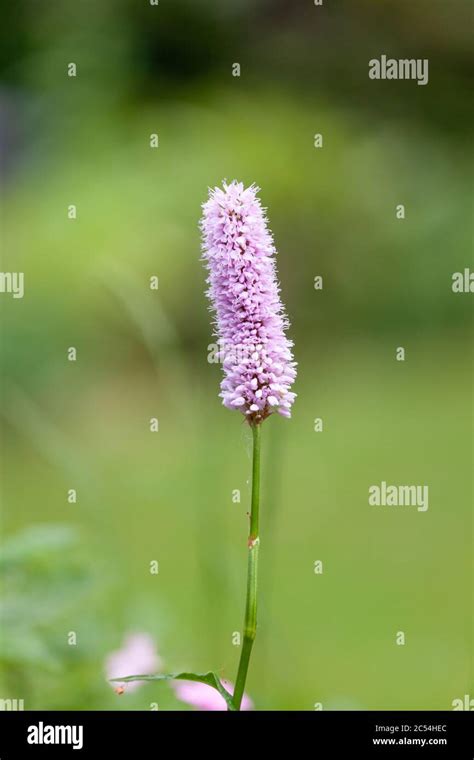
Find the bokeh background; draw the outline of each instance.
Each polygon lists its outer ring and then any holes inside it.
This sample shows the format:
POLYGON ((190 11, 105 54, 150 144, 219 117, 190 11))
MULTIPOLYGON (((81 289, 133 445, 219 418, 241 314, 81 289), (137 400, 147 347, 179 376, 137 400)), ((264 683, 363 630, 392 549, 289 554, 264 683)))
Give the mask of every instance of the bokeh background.
POLYGON ((451 292, 451 273, 473 266, 469 79, 472 8, 464 0, 324 2, 160 0, 158 7, 124 0, 20 0, 3 8, 1 34, 2 270, 25 272, 25 298, 1 295, 2 592, 0 697, 25 699, 25 708, 86 709, 188 709, 166 685, 149 684, 118 697, 105 680, 104 662, 130 632, 149 632, 167 669, 215 670, 233 680, 239 656, 231 635, 241 629, 245 594, 247 512, 249 504, 250 436, 239 415, 223 409, 217 396, 221 368, 206 361, 211 336, 197 224, 208 187, 235 178, 259 184, 279 252, 278 267, 299 366, 293 420, 269 418, 264 427, 260 623, 247 689, 258 709, 366 709, 451 709, 452 701, 472 692, 472 295, 451 292), (368 507, 368 486, 382 482, 430 485, 430 509, 368 507), (429 83, 368 80, 368 60, 380 56, 429 58, 429 83), (394 208, 403 202, 407 218, 398 221, 394 208), (394 359, 397 346, 406 348, 405 363, 394 359), (150 417, 159 418, 159 433, 149 432, 150 417), (77 204, 77 220, 67 219, 68 205, 77 204), (69 62, 77 63, 77 78, 66 76, 69 62), (396 632, 405 631, 406 646, 396 646, 396 632), (159 149, 149 148, 151 133, 159 134, 159 149), (77 362, 66 360, 69 346, 77 348, 77 362), (78 489, 76 505, 66 499, 70 488, 78 489), (314 134, 323 134, 323 149, 314 148, 314 134), (149 290, 152 275, 159 276, 159 291, 149 290), (314 561, 323 560, 323 575, 313 573, 314 561), (323 418, 323 433, 314 432, 315 417, 323 418), (150 575, 150 561, 159 561, 159 575, 150 575), (231 76, 234 62, 241 63, 241 78, 231 76), (323 291, 313 289, 316 275, 323 276, 323 291), (232 502, 233 489, 241 489, 241 503, 232 502), (77 633, 77 646, 67 644, 70 631, 77 633))

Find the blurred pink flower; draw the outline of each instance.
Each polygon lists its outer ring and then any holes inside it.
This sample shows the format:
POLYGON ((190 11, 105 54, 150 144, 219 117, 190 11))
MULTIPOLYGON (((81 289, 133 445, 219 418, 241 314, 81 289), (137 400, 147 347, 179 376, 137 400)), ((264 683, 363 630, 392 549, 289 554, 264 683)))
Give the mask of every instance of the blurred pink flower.
MULTIPOLYGON (((190 681, 174 681, 172 685, 178 699, 204 711, 223 711, 228 709, 225 700, 214 688, 202 683, 190 681)), ((241 706, 241 710, 251 710, 253 706, 252 700, 244 693, 241 706)), ((223 682, 224 687, 231 693, 233 693, 233 684, 227 682, 223 682)))
MULTIPOLYGON (((155 643, 152 637, 146 633, 135 633, 127 636, 121 649, 115 651, 109 654, 105 662, 106 679, 135 675, 154 674, 161 668, 161 661, 157 653, 155 643)), ((136 682, 124 683, 117 682, 110 684, 116 690, 123 686, 129 692, 135 691, 145 682, 136 682)))

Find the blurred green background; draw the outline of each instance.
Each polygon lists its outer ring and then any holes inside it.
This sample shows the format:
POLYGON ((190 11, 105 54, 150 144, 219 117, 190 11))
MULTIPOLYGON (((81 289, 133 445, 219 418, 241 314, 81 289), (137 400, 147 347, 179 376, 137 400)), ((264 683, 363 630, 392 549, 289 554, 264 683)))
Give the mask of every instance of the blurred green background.
POLYGON ((0 99, 3 194, 2 270, 25 272, 25 298, 1 295, 2 590, 0 698, 24 698, 26 709, 150 709, 192 709, 176 700, 168 686, 149 684, 119 698, 105 681, 104 660, 131 631, 146 631, 155 638, 165 669, 215 670, 233 680, 240 652, 231 635, 241 629, 245 594, 247 511, 249 507, 250 436, 239 415, 225 410, 217 399, 221 368, 206 361, 211 334, 197 224, 208 187, 234 178, 259 184, 279 252, 278 268, 299 366, 293 420, 271 419, 264 425, 260 622, 247 689, 258 709, 404 709, 446 709, 472 690, 472 295, 451 292, 451 274, 473 265, 469 78, 471 4, 462 0, 326 2, 185 1, 65 0, 22 0, 2 10, 0 99), (382 482, 430 486, 430 509, 368 507, 368 486, 382 482), (429 58, 430 82, 368 80, 368 61, 383 54, 397 58, 429 58), (394 359, 398 345, 406 349, 405 363, 394 359), (149 432, 150 417, 159 418, 159 433, 149 432), (396 219, 396 204, 405 204, 406 219, 396 219), (77 220, 67 219, 68 205, 77 205, 77 220), (405 631, 406 646, 396 646, 396 632, 405 631), (77 348, 77 362, 66 360, 69 346, 77 348), (66 76, 69 62, 77 63, 77 77, 66 76), (149 290, 151 276, 159 276, 159 291, 149 290), (314 134, 323 134, 323 149, 314 148, 314 134), (323 418, 324 432, 313 431, 316 417, 323 418), (159 575, 148 572, 151 560, 159 561, 159 575), (323 276, 323 291, 313 289, 316 275, 323 276), (150 148, 151 133, 159 134, 159 148, 150 148), (76 505, 66 499, 70 488, 77 489, 76 505), (77 646, 68 645, 68 632, 77 632, 77 646), (323 561, 324 573, 314 574, 314 561, 323 561), (241 77, 231 76, 234 62, 241 64, 241 77), (232 502, 233 489, 241 489, 241 503, 232 502))

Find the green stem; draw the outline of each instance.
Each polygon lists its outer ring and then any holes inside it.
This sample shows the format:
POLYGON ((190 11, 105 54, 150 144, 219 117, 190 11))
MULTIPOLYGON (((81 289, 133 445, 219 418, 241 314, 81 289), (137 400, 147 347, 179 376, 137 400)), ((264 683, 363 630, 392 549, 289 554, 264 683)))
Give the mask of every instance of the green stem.
POLYGON ((260 424, 252 424, 253 440, 252 489, 250 523, 248 546, 247 592, 244 625, 244 636, 233 698, 235 709, 240 710, 241 703, 244 692, 252 647, 256 636, 257 618, 257 578, 259 543, 259 513, 260 491, 260 424))

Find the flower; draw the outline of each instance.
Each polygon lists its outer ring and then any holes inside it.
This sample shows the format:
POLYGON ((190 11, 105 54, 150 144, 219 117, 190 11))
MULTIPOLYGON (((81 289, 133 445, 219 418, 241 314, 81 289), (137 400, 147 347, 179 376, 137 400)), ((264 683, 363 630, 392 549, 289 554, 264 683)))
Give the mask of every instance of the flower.
MULTIPOLYGON (((146 633, 135 633, 127 636, 121 649, 110 653, 106 659, 105 666, 107 680, 133 675, 140 675, 155 672, 161 668, 161 661, 157 653, 155 643, 152 637, 146 633)), ((128 683, 118 683, 112 684, 118 693, 123 693, 124 686, 130 692, 134 691, 144 683, 135 681, 128 683)))
POLYGON ((244 188, 243 184, 234 180, 229 184, 223 183, 223 189, 217 187, 210 191, 209 198, 203 205, 203 215, 200 224, 203 242, 203 257, 208 273, 208 294, 215 317, 215 330, 220 346, 219 357, 223 363, 224 377, 221 383, 221 396, 226 407, 239 410, 254 424, 260 423, 274 411, 288 418, 296 394, 289 390, 296 377, 296 366, 291 350, 293 343, 284 335, 289 325, 280 297, 276 273, 275 249, 264 211, 257 195, 259 189, 254 185, 244 188))
MULTIPOLYGON (((204 711, 222 711, 227 710, 227 705, 225 699, 214 688, 202 683, 189 681, 174 681, 173 688, 178 699, 204 711)), ((244 694, 241 706, 241 710, 250 710, 254 707, 252 701, 248 695, 244 694)), ((233 693, 233 684, 224 681, 222 685, 231 693, 233 693)))

